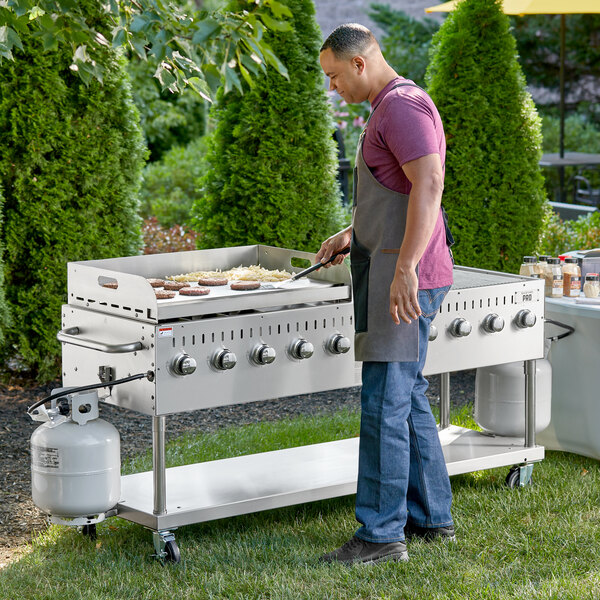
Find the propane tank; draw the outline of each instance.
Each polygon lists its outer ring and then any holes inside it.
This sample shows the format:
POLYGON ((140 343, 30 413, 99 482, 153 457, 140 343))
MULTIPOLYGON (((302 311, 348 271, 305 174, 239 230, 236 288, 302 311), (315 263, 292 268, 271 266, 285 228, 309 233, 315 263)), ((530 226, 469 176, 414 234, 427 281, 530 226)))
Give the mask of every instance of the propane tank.
MULTIPOLYGON (((476 370, 474 418, 477 423, 484 431, 501 436, 524 437, 525 433, 525 378, 523 361, 479 368, 476 370)), ((551 408, 552 369, 549 360, 536 360, 536 391, 535 432, 540 432, 547 428, 550 422, 551 408)))
POLYGON ((35 420, 46 421, 31 436, 32 497, 36 506, 50 515, 53 522, 74 525, 97 523, 103 520, 106 512, 115 507, 120 498, 120 440, 118 431, 113 425, 99 418, 97 391, 68 395, 69 411, 64 400, 62 406, 53 402, 53 407, 47 411, 42 405, 32 416, 35 420))

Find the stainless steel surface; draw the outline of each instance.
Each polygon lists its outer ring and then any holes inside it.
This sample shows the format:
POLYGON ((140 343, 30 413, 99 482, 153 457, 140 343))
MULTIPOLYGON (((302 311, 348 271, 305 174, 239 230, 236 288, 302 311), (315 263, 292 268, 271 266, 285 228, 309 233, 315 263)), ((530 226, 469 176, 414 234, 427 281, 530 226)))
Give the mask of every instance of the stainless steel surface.
POLYGON ((253 310, 300 304, 341 300, 351 301, 350 273, 344 264, 316 271, 308 278, 304 278, 281 289, 262 289, 242 292, 231 290, 226 285, 213 288, 208 296, 186 297, 178 295, 174 299, 157 300, 153 289, 145 278, 157 278, 204 270, 225 270, 242 265, 247 266, 260 264, 263 268, 293 271, 292 260, 297 259, 313 262, 315 254, 257 245, 244 247, 128 257, 93 261, 68 263, 68 305, 92 309, 96 311, 152 323, 182 318, 244 310, 253 310), (107 283, 117 283, 117 289, 102 287, 107 283))
POLYGON ((543 357, 544 280, 462 267, 455 267, 454 272, 454 284, 448 293, 433 323, 438 333, 437 337, 429 342, 424 375, 456 371, 543 357), (499 330, 489 331, 490 321, 499 330), (500 329, 502 320, 505 326, 500 329))
MULTIPOLYGON (((122 481, 122 500, 118 506, 119 516, 153 529, 164 529, 312 501, 355 493, 358 468, 358 437, 343 440, 166 469, 168 493, 166 511, 163 515, 154 515, 151 504, 152 472, 123 476, 122 481)), ((439 433, 449 474, 454 475, 485 469, 539 461, 545 456, 543 447, 524 448, 522 438, 483 436, 478 432, 451 425, 439 433)))
POLYGON ((450 374, 447 372, 440 374, 440 419, 439 428, 442 429, 449 427, 450 423, 450 374))
POLYGON ((166 500, 167 496, 166 479, 165 433, 165 416, 155 416, 152 421, 153 443, 153 465, 152 478, 153 492, 151 496, 153 499, 153 514, 158 515, 163 515, 166 511, 166 500))
POLYGON ((525 371, 525 446, 529 448, 534 447, 536 443, 535 412, 536 384, 536 360, 527 360, 524 365, 525 371))
POLYGON ((114 344, 103 343, 95 340, 79 337, 80 331, 78 327, 72 327, 67 330, 62 330, 57 333, 57 339, 61 342, 70 344, 81 347, 108 353, 128 353, 143 349, 142 343, 138 341, 128 343, 114 344))
MULTIPOLYGON (((158 301, 146 279, 200 270, 228 269, 240 265, 261 264, 264 268, 292 270, 292 258, 313 259, 315 255, 261 246, 234 248, 74 263, 69 265, 69 304, 63 307, 63 359, 63 385, 85 385, 98 380, 98 373, 110 372, 115 378, 154 370, 154 382, 143 379, 101 390, 98 394, 108 403, 153 416, 153 472, 123 476, 123 499, 117 512, 123 517, 160 531, 186 524, 352 493, 356 490, 358 438, 169 469, 165 468, 165 415, 207 408, 355 386, 357 366, 351 349, 354 332, 349 270, 344 265, 321 270, 283 289, 238 292, 215 288, 209 296, 158 301), (135 349, 114 353, 111 348, 128 348, 134 339, 135 349), (104 283, 117 281, 117 290, 103 287, 104 283)), ((525 446, 522 438, 495 438, 449 425, 450 372, 521 360, 533 362, 543 356, 544 281, 536 279, 459 267, 455 268, 455 281, 432 325, 425 374, 441 373, 440 436, 450 474, 543 459, 543 451, 528 432, 525 446)), ((531 418, 535 396, 535 369, 527 381, 527 423, 531 418)))

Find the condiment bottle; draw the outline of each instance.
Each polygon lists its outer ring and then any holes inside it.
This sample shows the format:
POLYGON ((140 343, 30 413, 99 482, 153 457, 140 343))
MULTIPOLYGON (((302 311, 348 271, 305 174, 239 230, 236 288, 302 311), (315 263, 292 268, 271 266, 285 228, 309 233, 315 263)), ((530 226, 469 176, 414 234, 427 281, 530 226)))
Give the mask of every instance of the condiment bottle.
POLYGON ((562 269, 560 263, 560 259, 556 258, 548 258, 544 273, 545 283, 545 296, 555 298, 562 297, 563 291, 563 282, 562 269))
POLYGON ((539 273, 537 267, 537 258, 534 256, 525 256, 521 265, 519 274, 522 276, 539 277, 539 273))
POLYGON ((577 297, 580 295, 581 285, 581 271, 576 258, 566 257, 562 267, 563 281, 563 296, 568 297, 577 297))
POLYGON ((598 273, 589 273, 585 275, 585 280, 583 288, 584 294, 587 298, 597 298, 600 294, 600 277, 598 273))
POLYGON ((538 257, 537 268, 538 275, 541 279, 545 276, 545 272, 548 258, 552 258, 548 255, 541 255, 538 257))

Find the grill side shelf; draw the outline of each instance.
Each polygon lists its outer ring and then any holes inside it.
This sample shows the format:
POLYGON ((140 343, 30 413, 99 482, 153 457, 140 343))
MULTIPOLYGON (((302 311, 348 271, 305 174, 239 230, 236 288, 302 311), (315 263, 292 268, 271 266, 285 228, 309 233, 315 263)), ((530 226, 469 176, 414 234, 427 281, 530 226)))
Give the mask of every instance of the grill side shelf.
POLYGON ((68 300, 69 304, 83 307, 103 312, 147 322, 156 323, 158 319, 158 303, 153 289, 144 277, 128 273, 113 271, 81 263, 68 263, 68 300), (116 283, 118 287, 113 289, 103 285, 116 283))

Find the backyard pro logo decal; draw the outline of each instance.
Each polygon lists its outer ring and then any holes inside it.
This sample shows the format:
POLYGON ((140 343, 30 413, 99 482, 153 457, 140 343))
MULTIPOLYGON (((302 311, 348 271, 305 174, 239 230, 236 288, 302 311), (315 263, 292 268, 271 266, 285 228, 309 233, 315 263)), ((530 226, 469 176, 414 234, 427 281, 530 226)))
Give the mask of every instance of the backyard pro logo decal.
POLYGON ((173 335, 173 328, 171 327, 160 327, 158 330, 158 338, 172 337, 173 335))

